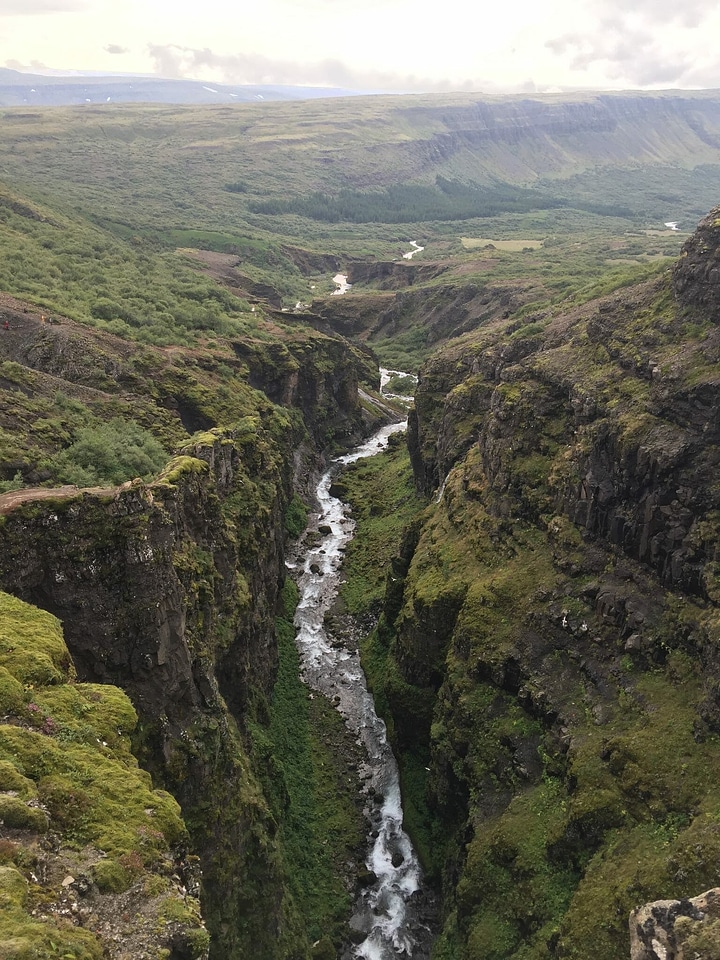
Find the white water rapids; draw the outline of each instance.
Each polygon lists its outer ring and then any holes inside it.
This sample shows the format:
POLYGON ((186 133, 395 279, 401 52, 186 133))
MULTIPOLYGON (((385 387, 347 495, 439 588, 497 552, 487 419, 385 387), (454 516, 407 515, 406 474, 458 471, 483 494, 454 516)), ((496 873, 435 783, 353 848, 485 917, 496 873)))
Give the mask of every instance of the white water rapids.
POLYGON ((324 619, 338 592, 344 548, 353 536, 354 525, 347 506, 329 493, 333 477, 341 466, 374 454, 386 445, 389 436, 406 428, 404 423, 384 427, 366 443, 334 461, 317 486, 318 512, 310 516, 308 543, 295 563, 289 564, 301 592, 295 619, 303 678, 310 687, 333 699, 348 725, 367 751, 367 762, 361 770, 371 830, 367 867, 378 879, 360 893, 350 925, 356 939, 365 937, 353 950, 353 956, 373 960, 412 956, 419 924, 408 904, 412 896, 420 887, 421 873, 417 858, 402 825, 403 819, 397 765, 387 740, 385 724, 376 714, 372 697, 368 691, 358 653, 334 642, 324 626, 324 619))

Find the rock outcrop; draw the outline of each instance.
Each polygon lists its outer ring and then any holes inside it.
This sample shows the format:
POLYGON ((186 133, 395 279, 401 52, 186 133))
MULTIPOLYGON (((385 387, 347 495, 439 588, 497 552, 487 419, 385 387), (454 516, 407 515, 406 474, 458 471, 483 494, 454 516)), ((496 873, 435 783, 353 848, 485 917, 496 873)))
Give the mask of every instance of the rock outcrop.
MULTIPOLYGON (((276 619, 285 572, 286 515, 296 486, 302 488, 326 449, 359 437, 380 414, 363 409, 358 383, 371 377, 369 356, 339 338, 304 329, 276 346, 238 340, 218 353, 197 351, 191 358, 134 346, 107 334, 87 330, 64 319, 49 328, 33 310, 5 298, 12 329, 3 341, 3 438, 53 406, 82 420, 90 403, 100 416, 123 415, 149 424, 179 453, 151 484, 136 480, 112 488, 43 490, 40 496, 6 494, 0 525, 0 581, 5 591, 58 617, 80 681, 121 688, 139 715, 133 746, 142 766, 179 801, 188 833, 178 854, 200 858, 202 912, 212 938, 212 958, 307 956, 308 935, 292 894, 279 833, 288 799, 265 734, 278 664, 276 619)), ((38 462, 68 434, 59 418, 52 433, 35 431, 45 449, 28 443, 12 470, 35 480, 46 479, 38 462)), ((178 940, 176 957, 191 957, 178 940)))
POLYGON ((277 660, 274 625, 278 589, 283 579, 283 514, 290 495, 293 471, 293 433, 286 421, 284 442, 256 423, 193 443, 156 483, 131 485, 107 496, 79 493, 70 499, 25 503, 5 517, 1 532, 0 578, 8 591, 60 618, 80 677, 87 682, 116 684, 128 693, 141 719, 141 759, 180 802, 202 865, 206 916, 212 932, 224 931, 214 947, 215 956, 234 956, 246 941, 270 955, 292 930, 283 929, 284 878, 274 837, 276 831, 238 730, 272 688, 277 660), (247 905, 259 897, 266 911, 247 905))
POLYGON ((673 272, 673 287, 678 301, 684 308, 716 323, 720 322, 720 256, 719 252, 720 218, 717 209, 708 215, 699 225, 695 233, 685 244, 681 257, 673 272))
POLYGON ((682 900, 665 900, 647 904, 632 913, 629 921, 631 948, 631 960, 712 960, 720 954, 720 889, 714 888, 694 898, 682 900))

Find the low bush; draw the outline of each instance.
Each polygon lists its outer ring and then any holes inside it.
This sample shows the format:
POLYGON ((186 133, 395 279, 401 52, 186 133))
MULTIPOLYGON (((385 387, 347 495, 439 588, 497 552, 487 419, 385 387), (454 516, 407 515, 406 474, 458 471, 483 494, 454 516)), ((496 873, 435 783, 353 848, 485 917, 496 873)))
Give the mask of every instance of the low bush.
POLYGON ((114 418, 106 423, 98 423, 79 428, 72 444, 49 460, 48 465, 60 481, 81 486, 93 486, 106 483, 118 484, 135 477, 148 478, 159 471, 166 463, 168 455, 158 440, 149 432, 134 422, 114 418))

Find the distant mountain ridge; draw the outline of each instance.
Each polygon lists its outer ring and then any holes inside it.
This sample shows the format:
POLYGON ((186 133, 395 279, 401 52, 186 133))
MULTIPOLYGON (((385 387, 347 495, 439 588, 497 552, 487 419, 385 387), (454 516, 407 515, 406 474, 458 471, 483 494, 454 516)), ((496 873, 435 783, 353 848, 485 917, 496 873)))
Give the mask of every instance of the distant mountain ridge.
POLYGON ((263 84, 249 84, 227 85, 187 79, 172 79, 139 75, 112 75, 90 76, 82 75, 50 76, 31 74, 0 67, 0 106, 63 106, 109 102, 128 103, 215 104, 264 100, 294 100, 357 95, 362 92, 335 88, 263 84))

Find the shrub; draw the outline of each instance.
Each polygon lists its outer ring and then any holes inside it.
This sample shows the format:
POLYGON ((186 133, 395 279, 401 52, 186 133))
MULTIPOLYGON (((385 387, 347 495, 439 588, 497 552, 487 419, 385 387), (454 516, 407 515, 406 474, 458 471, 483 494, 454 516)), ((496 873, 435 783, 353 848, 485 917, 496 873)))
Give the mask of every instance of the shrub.
POLYGON ((0 494, 13 491, 21 488, 24 484, 22 473, 18 470, 14 475, 12 479, 0 481, 0 494))
POLYGON ((288 535, 292 538, 297 538, 304 530, 307 523, 308 510, 306 506, 297 494, 295 494, 289 504, 286 511, 285 518, 285 529, 288 535))
POLYGON ((77 433, 74 443, 51 459, 49 465, 59 480, 81 486, 91 486, 105 483, 118 484, 135 477, 147 478, 158 472, 164 465, 168 458, 166 451, 153 435, 133 421, 123 421, 117 417, 108 422, 82 427, 77 433))

